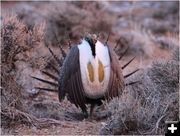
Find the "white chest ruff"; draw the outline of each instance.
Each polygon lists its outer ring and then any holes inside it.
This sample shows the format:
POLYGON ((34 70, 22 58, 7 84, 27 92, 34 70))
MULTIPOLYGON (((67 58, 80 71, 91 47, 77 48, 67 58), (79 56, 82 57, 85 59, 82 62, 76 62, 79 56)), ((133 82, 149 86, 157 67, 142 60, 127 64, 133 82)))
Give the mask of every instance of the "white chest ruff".
POLYGON ((110 60, 109 55, 108 48, 98 41, 96 43, 96 57, 94 58, 92 54, 91 49, 87 42, 84 39, 80 45, 78 45, 79 51, 80 68, 81 72, 81 76, 84 89, 85 93, 85 95, 89 97, 90 98, 99 98, 103 96, 107 90, 109 82, 110 74, 110 60), (99 76, 98 72, 99 60, 102 64, 104 69, 104 77, 102 81, 100 83, 98 75, 99 76), (90 81, 89 74, 87 67, 88 62, 89 63, 91 63, 93 68, 93 74, 94 80, 92 81, 90 81))

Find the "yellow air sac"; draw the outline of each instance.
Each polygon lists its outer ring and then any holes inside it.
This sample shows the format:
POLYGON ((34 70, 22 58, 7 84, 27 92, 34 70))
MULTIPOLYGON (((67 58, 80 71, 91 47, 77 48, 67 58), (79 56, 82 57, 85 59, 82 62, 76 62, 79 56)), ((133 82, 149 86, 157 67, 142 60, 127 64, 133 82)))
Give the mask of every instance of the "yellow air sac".
POLYGON ((94 72, 93 67, 91 63, 88 63, 87 67, 89 75, 89 78, 92 83, 94 80, 94 72))
POLYGON ((100 60, 98 63, 98 72, 99 82, 102 82, 104 78, 104 68, 102 63, 101 62, 100 60))

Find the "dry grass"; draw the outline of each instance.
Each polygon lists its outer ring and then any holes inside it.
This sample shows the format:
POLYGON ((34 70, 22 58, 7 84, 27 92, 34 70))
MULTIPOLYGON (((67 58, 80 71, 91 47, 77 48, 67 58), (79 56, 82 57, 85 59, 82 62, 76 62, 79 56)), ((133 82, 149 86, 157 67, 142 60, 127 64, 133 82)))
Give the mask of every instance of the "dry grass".
MULTIPOLYGON (((113 12, 113 15, 106 11, 99 2, 67 2, 57 3, 46 2, 42 4, 31 3, 25 4, 25 9, 20 8, 17 16, 23 23, 15 17, 3 17, 3 22, 1 28, 1 57, 2 61, 1 66, 1 103, 1 118, 2 122, 1 126, 10 129, 12 125, 16 125, 20 123, 37 127, 37 128, 48 127, 52 124, 60 124, 59 134, 63 129, 67 135, 70 133, 66 128, 66 120, 71 120, 67 123, 72 123, 70 128, 71 132, 76 132, 74 125, 81 124, 79 130, 85 133, 90 131, 84 130, 84 126, 88 121, 82 121, 81 115, 74 105, 67 103, 58 103, 55 95, 46 92, 40 93, 27 98, 27 91, 32 91, 33 86, 48 87, 36 81, 33 82, 29 75, 33 74, 41 78, 49 79, 41 74, 38 69, 44 68, 47 62, 53 63, 52 57, 44 45, 44 38, 53 45, 52 50, 57 54, 61 55, 57 49, 57 41, 54 32, 58 35, 58 40, 63 43, 67 41, 68 37, 76 42, 82 35, 86 31, 96 33, 96 32, 107 33, 115 30, 112 28, 117 28, 117 35, 114 34, 109 38, 116 39, 121 36, 121 42, 119 46, 116 50, 117 54, 122 54, 128 45, 130 49, 127 55, 142 55, 150 58, 157 49, 165 49, 170 52, 175 46, 178 48, 178 38, 173 35, 168 36, 166 32, 170 30, 171 23, 163 25, 165 17, 164 14, 154 15, 156 19, 161 19, 161 22, 155 21, 149 22, 150 26, 146 25, 144 29, 148 28, 155 33, 165 34, 154 38, 150 33, 140 27, 131 27, 130 30, 125 31, 119 27, 115 27, 117 20, 116 16, 113 12), (46 22, 46 28, 44 33, 44 26, 41 22, 46 22), (72 124, 74 120, 76 123, 72 124)), ((127 87, 120 99, 115 99, 106 106, 112 116, 108 120, 105 126, 101 129, 100 134, 164 134, 164 122, 167 120, 178 120, 178 108, 179 70, 179 50, 175 49, 171 59, 154 61, 151 67, 146 68, 129 80, 141 80, 141 83, 127 87)), ((90 126, 96 126, 100 122, 92 121, 90 126)), ((175 25, 171 32, 178 31, 175 25)), ((175 13, 175 19, 178 11, 171 11, 175 13)), ((97 134, 97 128, 93 133, 97 134)), ((123 14, 119 17, 123 19, 123 14)), ((123 23, 128 23, 125 19, 123 23)), ((175 10, 179 8, 177 6, 175 10)))
MULTIPOLYGON (((40 26, 34 26, 32 30, 28 30, 28 28, 14 16, 7 16, 9 17, 5 17, 5 19, 2 23, 1 32, 1 53, 2 53, 1 57, 2 61, 1 66, 1 87, 2 85, 1 92, 1 121, 3 127, 9 127, 17 123, 22 123, 39 126, 39 127, 43 127, 53 123, 54 124, 59 124, 61 123, 56 120, 45 118, 37 118, 34 116, 30 114, 26 110, 28 106, 26 104, 26 98, 24 98, 23 93, 24 92, 23 88, 17 81, 17 74, 18 69, 17 69, 16 64, 19 60, 20 62, 21 55, 26 55, 26 52, 31 50, 34 46, 36 46, 42 42, 43 34, 43 26, 39 27, 40 26)), ((25 61, 27 57, 22 60, 25 61)))
POLYGON ((136 75, 132 80, 140 80, 141 83, 126 88, 126 90, 120 99, 115 99, 106 107, 112 112, 112 116, 104 127, 101 129, 100 134, 165 134, 165 121, 169 120, 170 121, 174 120, 178 120, 178 101, 179 79, 179 64, 177 52, 173 52, 173 56, 175 56, 171 59, 166 61, 155 61, 150 67, 143 70, 140 74, 136 75))

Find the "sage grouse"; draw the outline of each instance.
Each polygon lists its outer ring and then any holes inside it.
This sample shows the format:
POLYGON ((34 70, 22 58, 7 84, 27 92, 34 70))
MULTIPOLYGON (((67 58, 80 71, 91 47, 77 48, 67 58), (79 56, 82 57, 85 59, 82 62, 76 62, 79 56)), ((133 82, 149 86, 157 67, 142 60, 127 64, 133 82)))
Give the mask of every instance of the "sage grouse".
MULTIPOLYGON (((94 34, 86 34, 83 38, 80 44, 72 47, 67 56, 62 48, 60 48, 64 57, 64 61, 58 60, 57 58, 49 47, 48 48, 54 57, 60 65, 60 72, 52 66, 54 70, 56 70, 59 74, 59 78, 45 71, 43 73, 56 80, 58 84, 45 80, 36 77, 32 77, 41 81, 52 85, 57 87, 59 89, 55 90, 44 88, 36 87, 36 89, 51 91, 57 91, 59 95, 59 99, 60 103, 67 95, 68 100, 76 106, 81 108, 83 113, 85 117, 88 117, 87 108, 87 104, 91 104, 90 112, 90 116, 91 116, 95 105, 101 105, 103 99, 108 101, 115 97, 120 96, 122 92, 126 85, 133 84, 137 82, 132 82, 128 84, 125 84, 124 79, 139 70, 136 70, 131 73, 127 75, 123 76, 122 71, 134 58, 132 59, 126 64, 122 68, 119 64, 118 59, 112 49, 108 46, 107 41, 104 44, 98 40, 98 36, 94 34)), ((119 59, 123 57, 121 56, 119 59)))

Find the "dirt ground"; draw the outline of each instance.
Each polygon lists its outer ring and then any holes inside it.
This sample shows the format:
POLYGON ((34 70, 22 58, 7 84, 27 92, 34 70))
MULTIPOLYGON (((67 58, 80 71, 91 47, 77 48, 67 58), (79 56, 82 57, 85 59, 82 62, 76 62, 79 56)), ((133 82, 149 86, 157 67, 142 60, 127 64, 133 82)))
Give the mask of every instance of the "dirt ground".
MULTIPOLYGON (((2 10, 1 17, 1 22, 5 18, 7 14, 17 14, 17 18, 23 22, 31 30, 33 26, 47 21, 45 39, 51 42, 51 48, 59 58, 61 56, 56 45, 52 31, 54 28, 61 39, 65 44, 64 48, 67 53, 68 49, 66 42, 67 42, 66 33, 68 33, 73 43, 77 43, 83 31, 87 31, 102 32, 102 39, 106 39, 109 30, 111 33, 109 43, 113 48, 120 36, 126 42, 120 44, 115 50, 118 57, 129 45, 129 50, 120 62, 122 66, 135 55, 136 59, 123 72, 124 75, 137 68, 148 68, 154 60, 168 60, 171 56, 171 52, 176 46, 179 50, 179 39, 177 38, 179 34, 179 17, 178 13, 179 9, 177 2, 97 2, 41 2, 35 1, 37 2, 2 2, 1 5, 2 10)), ((46 87, 50 87, 43 83, 33 80, 30 76, 34 76, 41 77, 45 79, 50 79, 44 75, 39 71, 47 65, 46 62, 50 62, 54 63, 53 59, 47 48, 41 43, 40 43, 24 53, 18 56, 19 61, 15 62, 16 72, 16 80, 19 85, 22 86, 23 102, 26 112, 38 118, 50 118, 58 121, 58 123, 51 124, 44 127, 40 127, 36 125, 29 125, 22 123, 16 123, 16 121, 12 121, 9 125, 1 125, 1 135, 11 134, 24 135, 83 135, 87 134, 92 135, 98 135, 101 129, 105 127, 108 117, 102 117, 107 111, 106 106, 97 107, 95 111, 96 119, 84 119, 80 109, 78 109, 65 99, 62 103, 59 103, 57 93, 43 91, 34 89, 35 86, 46 87)))

